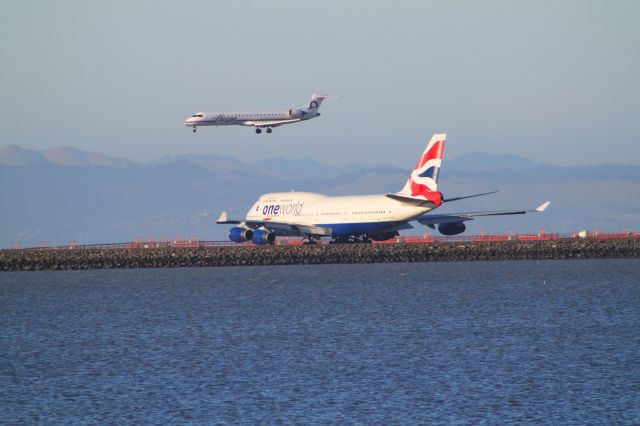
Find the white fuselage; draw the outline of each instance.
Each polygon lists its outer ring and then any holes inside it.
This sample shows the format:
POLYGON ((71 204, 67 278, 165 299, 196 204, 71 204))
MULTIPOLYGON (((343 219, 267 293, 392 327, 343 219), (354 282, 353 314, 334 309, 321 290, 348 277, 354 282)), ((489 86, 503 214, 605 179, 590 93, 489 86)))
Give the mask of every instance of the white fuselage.
POLYGON ((319 116, 320 113, 313 111, 305 111, 292 114, 290 111, 274 112, 200 112, 185 120, 185 125, 189 127, 235 125, 253 125, 261 123, 274 123, 275 126, 280 123, 284 123, 307 120, 319 116))
POLYGON ((406 222, 424 214, 432 209, 432 207, 405 204, 389 198, 384 195, 330 196, 315 193, 297 192, 289 193, 273 193, 262 195, 249 211, 246 216, 246 222, 273 222, 319 226, 331 228, 333 235, 359 235, 393 231, 407 227, 406 222))

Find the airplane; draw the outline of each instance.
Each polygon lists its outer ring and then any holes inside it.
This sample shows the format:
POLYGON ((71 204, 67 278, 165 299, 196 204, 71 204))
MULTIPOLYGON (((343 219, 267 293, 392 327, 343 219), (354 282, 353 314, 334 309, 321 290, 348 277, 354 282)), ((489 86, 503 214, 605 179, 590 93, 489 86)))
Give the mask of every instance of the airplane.
POLYGON ((274 244, 277 236, 302 236, 307 244, 312 244, 322 237, 330 237, 333 243, 384 241, 399 236, 399 231, 414 228, 409 222, 416 221, 433 229, 437 228, 442 235, 455 235, 464 232, 466 228, 465 222, 481 216, 513 215, 544 211, 551 202, 547 201, 532 210, 485 211, 443 214, 430 214, 430 212, 448 202, 490 194, 497 191, 450 198, 446 198, 437 189, 438 176, 442 160, 446 134, 434 134, 403 188, 399 192, 378 195, 331 196, 305 192, 268 193, 260 196, 248 212, 244 220, 229 220, 227 212, 223 212, 217 220, 217 224, 234 224, 229 233, 229 239, 234 242, 241 243, 250 241, 257 245, 274 244))
POLYGON ((295 123, 308 120, 322 115, 318 111, 323 101, 328 96, 314 94, 307 105, 302 108, 291 108, 287 111, 255 112, 199 112, 193 115, 185 121, 185 125, 192 128, 193 132, 197 132, 197 127, 202 126, 211 126, 230 125, 253 126, 257 134, 261 134, 264 127, 267 133, 272 133, 272 128, 287 124, 295 123))

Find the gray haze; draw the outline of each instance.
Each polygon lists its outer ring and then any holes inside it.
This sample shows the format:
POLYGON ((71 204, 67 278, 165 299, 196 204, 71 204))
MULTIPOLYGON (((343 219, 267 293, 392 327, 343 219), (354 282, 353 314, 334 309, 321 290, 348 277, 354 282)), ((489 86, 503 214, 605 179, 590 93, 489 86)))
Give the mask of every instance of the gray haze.
POLYGON ((236 1, 78 1, 5 1, 0 11, 0 145, 16 144, 29 149, 46 150, 62 145, 145 161, 186 153, 230 155, 251 163, 274 156, 292 159, 309 157, 327 164, 388 163, 405 168, 412 166, 430 133, 449 132, 447 157, 474 151, 517 154, 548 164, 640 163, 640 58, 639 1, 411 1, 399 2, 357 1, 236 1), (315 92, 341 96, 323 104, 321 119, 279 128, 271 135, 257 135, 249 128, 204 128, 195 135, 182 125, 184 118, 199 110, 278 109, 301 105, 315 92))
MULTIPOLYGON (((0 148, 0 199, 4 203, 0 224, 0 248, 7 248, 19 243, 26 247, 47 244, 62 245, 74 240, 82 244, 129 241, 135 237, 150 239, 196 236, 206 240, 226 240, 230 225, 216 225, 215 221, 221 211, 228 211, 231 218, 244 218, 250 205, 264 192, 303 190, 336 195, 388 193, 398 191, 410 173, 409 169, 385 165, 326 166, 312 159, 290 160, 275 158, 253 163, 242 162, 230 157, 214 155, 181 155, 151 164, 143 164, 70 148, 55 149, 42 152, 11 146, 0 148)), ((536 233, 543 228, 548 232, 571 234, 581 230, 615 232, 627 229, 640 230, 640 197, 636 194, 640 181, 640 166, 605 165, 562 167, 546 165, 522 157, 474 152, 450 159, 440 173, 439 188, 447 198, 499 189, 497 194, 447 203, 436 211, 442 213, 534 207, 547 199, 553 203, 544 214, 536 214, 481 218, 467 223, 467 235, 476 235, 485 231, 492 233, 536 233)), ((406 235, 421 235, 432 230, 415 223, 416 227, 402 233, 406 235)))

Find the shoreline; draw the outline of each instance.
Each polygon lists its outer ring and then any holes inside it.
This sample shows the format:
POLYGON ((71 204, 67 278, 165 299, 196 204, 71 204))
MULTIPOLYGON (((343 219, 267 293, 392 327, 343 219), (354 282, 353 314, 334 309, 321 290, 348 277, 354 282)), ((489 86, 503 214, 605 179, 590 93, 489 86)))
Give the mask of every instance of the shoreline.
POLYGON ((595 239, 540 241, 460 242, 386 244, 359 244, 284 246, 187 247, 132 249, 80 249, 0 250, 0 271, 34 271, 194 267, 334 264, 399 263, 415 262, 529 260, 593 259, 604 258, 640 258, 640 238, 622 239, 595 239))

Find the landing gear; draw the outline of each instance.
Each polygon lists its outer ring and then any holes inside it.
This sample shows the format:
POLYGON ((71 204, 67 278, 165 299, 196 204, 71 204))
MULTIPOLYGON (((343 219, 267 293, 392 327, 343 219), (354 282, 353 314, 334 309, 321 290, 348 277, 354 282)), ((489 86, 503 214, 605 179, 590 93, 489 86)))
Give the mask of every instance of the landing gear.
POLYGON ((192 131, 194 134, 197 130, 196 126, 194 126, 192 130, 192 131))
POLYGON ((259 134, 262 133, 262 129, 260 128, 256 128, 255 132, 257 133, 255 134, 259 134))
POLYGON ((272 129, 270 128, 268 128, 267 127, 266 132, 270 134, 271 132, 272 134, 272 129))
POLYGON ((333 240, 329 242, 331 243, 329 244, 343 244, 351 242, 349 241, 350 237, 348 236, 335 236, 333 240))
POLYGON ((334 244, 357 243, 363 243, 368 244, 372 243, 371 239, 366 235, 356 236, 352 235, 348 236, 344 235, 342 236, 335 236, 331 242, 330 240, 330 244, 334 244))

